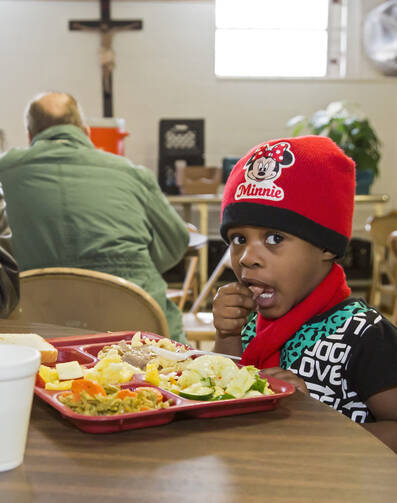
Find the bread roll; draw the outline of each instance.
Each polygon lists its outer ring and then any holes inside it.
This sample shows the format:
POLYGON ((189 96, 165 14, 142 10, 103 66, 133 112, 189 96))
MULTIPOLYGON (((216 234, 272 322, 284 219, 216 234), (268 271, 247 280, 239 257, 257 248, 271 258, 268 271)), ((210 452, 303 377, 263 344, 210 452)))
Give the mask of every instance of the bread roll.
POLYGON ((51 344, 47 342, 44 338, 37 334, 32 333, 24 334, 19 333, 11 334, 6 334, 0 333, 0 343, 21 345, 31 347, 38 349, 41 353, 41 363, 51 363, 56 361, 58 354, 58 350, 51 344))

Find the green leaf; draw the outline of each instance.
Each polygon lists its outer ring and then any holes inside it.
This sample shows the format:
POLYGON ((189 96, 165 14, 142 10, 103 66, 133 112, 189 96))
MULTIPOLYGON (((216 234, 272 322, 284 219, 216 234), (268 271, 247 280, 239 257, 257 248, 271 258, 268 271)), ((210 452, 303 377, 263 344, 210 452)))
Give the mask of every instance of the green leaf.
POLYGON ((302 123, 298 125, 297 126, 292 132, 292 136, 299 136, 300 133, 304 130, 305 126, 306 125, 302 123))
POLYGON ((236 398, 232 395, 227 393, 223 393, 225 394, 214 396, 216 397, 211 398, 211 401, 217 401, 230 399, 234 399, 236 398))
POLYGON ((356 166, 358 170, 369 169, 373 171, 375 175, 379 175, 379 163, 381 156, 381 144, 368 118, 362 116, 358 107, 354 105, 349 105, 343 101, 336 101, 329 104, 325 110, 317 110, 310 118, 300 115, 294 117, 288 121, 288 126, 295 128, 292 132, 293 136, 297 136, 304 131, 308 134, 320 135, 329 137, 344 150, 344 152, 356 162, 356 166))
POLYGON ((255 377, 255 381, 249 389, 249 391, 251 390, 255 390, 260 392, 263 393, 265 388, 267 384, 267 380, 265 379, 260 378, 259 375, 256 375, 255 377))
POLYGON ((340 129, 334 127, 329 130, 329 134, 328 135, 335 143, 339 145, 342 139, 343 135, 343 131, 340 131, 340 129))

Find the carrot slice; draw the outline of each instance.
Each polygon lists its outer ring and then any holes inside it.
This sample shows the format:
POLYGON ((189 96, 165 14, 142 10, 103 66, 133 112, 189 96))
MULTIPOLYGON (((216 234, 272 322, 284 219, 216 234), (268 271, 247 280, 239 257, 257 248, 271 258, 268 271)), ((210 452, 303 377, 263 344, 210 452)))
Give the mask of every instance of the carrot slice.
POLYGON ((103 394, 101 395, 106 396, 106 392, 102 386, 94 382, 87 379, 81 378, 83 379, 77 379, 73 380, 71 389, 77 402, 80 398, 80 393, 85 390, 90 396, 94 396, 98 394, 103 394))
POLYGON ((117 393, 116 398, 125 399, 123 398, 130 397, 135 397, 139 394, 135 391, 134 392, 128 389, 124 389, 122 390, 121 390, 117 393))

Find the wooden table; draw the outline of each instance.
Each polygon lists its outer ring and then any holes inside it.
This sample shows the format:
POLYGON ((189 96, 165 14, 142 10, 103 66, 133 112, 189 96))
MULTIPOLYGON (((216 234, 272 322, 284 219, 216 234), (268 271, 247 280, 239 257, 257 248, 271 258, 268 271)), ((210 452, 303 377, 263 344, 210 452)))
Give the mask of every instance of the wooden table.
MULTIPOLYGON (((114 502, 145 502, 267 503, 393 503, 397 496, 397 457, 383 444, 362 428, 326 405, 299 393, 282 400, 274 411, 214 419, 182 419, 165 426, 101 435, 83 433, 38 398, 34 400, 24 464, 17 469, 0 474, 0 500, 5 503, 17 502, 60 503, 75 501, 91 503, 114 502)), ((50 337, 82 333, 77 329, 4 321, 0 321, 0 332, 32 331, 50 337)))
MULTIPOLYGON (((212 194, 199 194, 195 195, 168 195, 167 198, 172 205, 181 205, 183 209, 183 217, 186 222, 192 222, 192 207, 196 207, 199 213, 199 232, 208 236, 209 230, 208 226, 209 210, 209 206, 220 207, 222 200, 222 195, 212 194)), ((371 194, 369 195, 356 195, 354 199, 355 206, 370 205, 374 208, 375 215, 382 215, 386 204, 390 199, 387 194, 371 194)), ((200 250, 200 267, 201 289, 207 281, 208 275, 208 244, 200 250)))
POLYGON ((189 235, 189 240, 187 254, 189 254, 197 251, 207 244, 208 240, 208 236, 197 232, 190 232, 189 235))

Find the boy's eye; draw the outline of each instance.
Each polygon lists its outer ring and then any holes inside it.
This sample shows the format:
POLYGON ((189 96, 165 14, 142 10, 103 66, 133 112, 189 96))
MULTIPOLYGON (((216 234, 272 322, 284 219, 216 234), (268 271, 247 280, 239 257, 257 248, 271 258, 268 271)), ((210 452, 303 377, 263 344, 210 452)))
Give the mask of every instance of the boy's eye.
POLYGON ((245 239, 243 235, 239 234, 233 234, 230 239, 230 242, 235 245, 240 245, 245 243, 245 239))
POLYGON ((281 234, 275 233, 271 233, 267 234, 265 242, 267 243, 265 244, 276 245, 280 243, 284 240, 284 238, 281 234))

